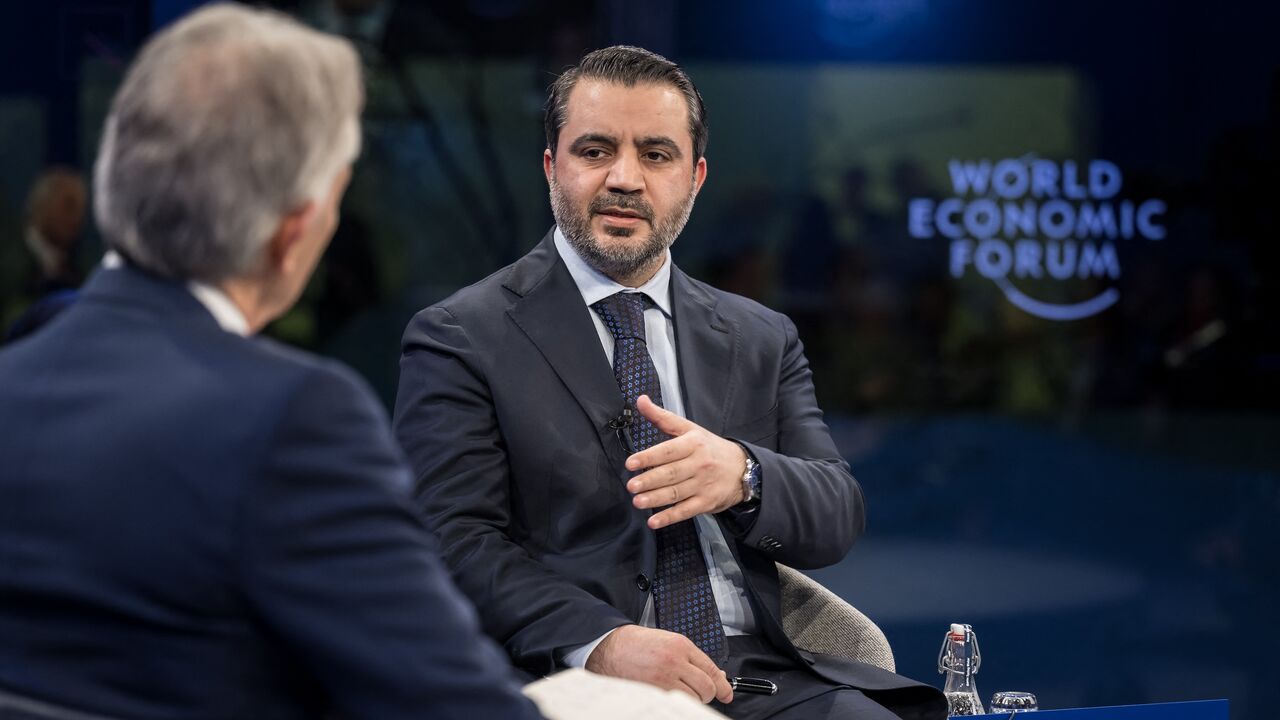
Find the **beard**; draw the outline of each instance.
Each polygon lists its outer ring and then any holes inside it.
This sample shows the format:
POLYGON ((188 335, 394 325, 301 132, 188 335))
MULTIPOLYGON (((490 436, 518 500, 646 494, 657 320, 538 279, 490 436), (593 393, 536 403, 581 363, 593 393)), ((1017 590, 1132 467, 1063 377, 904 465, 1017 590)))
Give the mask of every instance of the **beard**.
MULTIPOLYGON (((606 192, 592 199, 584 213, 576 208, 557 183, 553 171, 550 182, 550 201, 556 223, 568 242, 585 262, 597 271, 618 282, 633 277, 663 255, 673 243, 688 221, 692 210, 696 193, 692 184, 689 194, 664 217, 658 219, 651 204, 639 197, 606 192), (591 217, 608 208, 619 208, 640 214, 649 226, 648 236, 640 243, 607 243, 596 237, 591 226, 591 217)), ((639 229, 627 228, 607 228, 606 233, 612 237, 629 238, 639 229)))

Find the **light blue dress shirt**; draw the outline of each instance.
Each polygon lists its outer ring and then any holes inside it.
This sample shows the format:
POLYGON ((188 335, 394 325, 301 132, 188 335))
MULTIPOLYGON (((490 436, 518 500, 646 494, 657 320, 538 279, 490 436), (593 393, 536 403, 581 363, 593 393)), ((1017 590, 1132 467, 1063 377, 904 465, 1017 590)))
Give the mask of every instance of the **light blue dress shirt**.
MULTIPOLYGON (((679 380, 672 311, 670 281, 672 264, 669 251, 660 269, 649 281, 637 288, 628 288, 612 280, 588 265, 568 243, 558 227, 553 233, 557 251, 565 263, 587 306, 619 292, 638 292, 649 296, 654 305, 645 310, 646 341, 659 378, 664 408, 678 415, 685 416, 679 380)), ((709 573, 710 582, 726 635, 750 634, 756 632, 756 622, 746 594, 742 570, 735 560, 719 525, 713 517, 703 514, 695 518, 700 542, 709 573)), ((571 667, 583 667, 592 651, 609 633, 564 654, 563 663, 571 667)), ((593 309, 590 314, 609 362, 613 363, 614 337, 593 309)), ((640 625, 657 627, 651 595, 641 616, 640 625)))

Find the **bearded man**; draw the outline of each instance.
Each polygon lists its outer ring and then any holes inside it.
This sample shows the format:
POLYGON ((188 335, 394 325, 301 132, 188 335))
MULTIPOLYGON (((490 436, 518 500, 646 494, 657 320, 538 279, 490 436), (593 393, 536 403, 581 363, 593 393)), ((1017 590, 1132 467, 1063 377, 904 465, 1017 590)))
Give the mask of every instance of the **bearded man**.
POLYGON ((807 569, 840 561, 864 527, 863 495, 822 422, 807 362, 793 324, 783 315, 690 278, 674 266, 668 249, 683 228, 707 175, 704 103, 683 69, 650 51, 620 46, 591 52, 552 85, 546 107, 547 146, 542 159, 557 227, 517 263, 417 314, 406 330, 394 428, 415 469, 419 502, 432 521, 456 581, 478 608, 485 631, 505 646, 515 665, 536 676, 573 666, 689 693, 735 718, 942 718, 947 708, 939 692, 878 668, 796 649, 782 632, 776 562, 807 569), (732 693, 729 677, 765 679, 779 687, 775 695, 732 693))

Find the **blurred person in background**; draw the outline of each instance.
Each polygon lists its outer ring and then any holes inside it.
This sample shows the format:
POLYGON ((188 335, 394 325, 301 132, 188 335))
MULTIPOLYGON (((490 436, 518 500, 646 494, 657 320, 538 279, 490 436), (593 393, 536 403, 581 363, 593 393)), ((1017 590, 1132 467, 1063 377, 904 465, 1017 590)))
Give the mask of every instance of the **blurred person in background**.
POLYGON ((520 695, 503 653, 480 633, 474 611, 452 585, 410 497, 411 480, 382 411, 366 386, 345 368, 253 335, 294 303, 336 228, 339 205, 359 149, 362 90, 357 56, 348 43, 307 29, 278 14, 216 4, 199 10, 151 39, 132 66, 111 106, 95 171, 95 216, 110 252, 77 302, 43 331, 0 352, 0 691, 0 716, 157 718, 537 718, 535 706, 520 695))
POLYGON ((63 166, 53 166, 44 171, 33 184, 27 203, 27 223, 24 236, 24 242, 34 261, 32 274, 27 283, 26 294, 33 302, 9 327, 5 336, 5 341, 13 341, 34 332, 64 310, 75 300, 81 277, 75 266, 75 253, 83 232, 87 203, 86 183, 79 171, 63 166))

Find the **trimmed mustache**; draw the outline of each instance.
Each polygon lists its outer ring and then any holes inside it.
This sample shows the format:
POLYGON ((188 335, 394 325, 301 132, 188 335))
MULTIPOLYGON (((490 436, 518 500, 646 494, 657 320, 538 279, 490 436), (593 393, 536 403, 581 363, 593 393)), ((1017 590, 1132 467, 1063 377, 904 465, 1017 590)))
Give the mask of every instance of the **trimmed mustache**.
POLYGON ((605 211, 615 209, 625 210, 637 213, 652 225, 655 213, 651 205, 642 198, 626 195, 602 195, 594 198, 587 209, 590 215, 600 214, 605 211))

